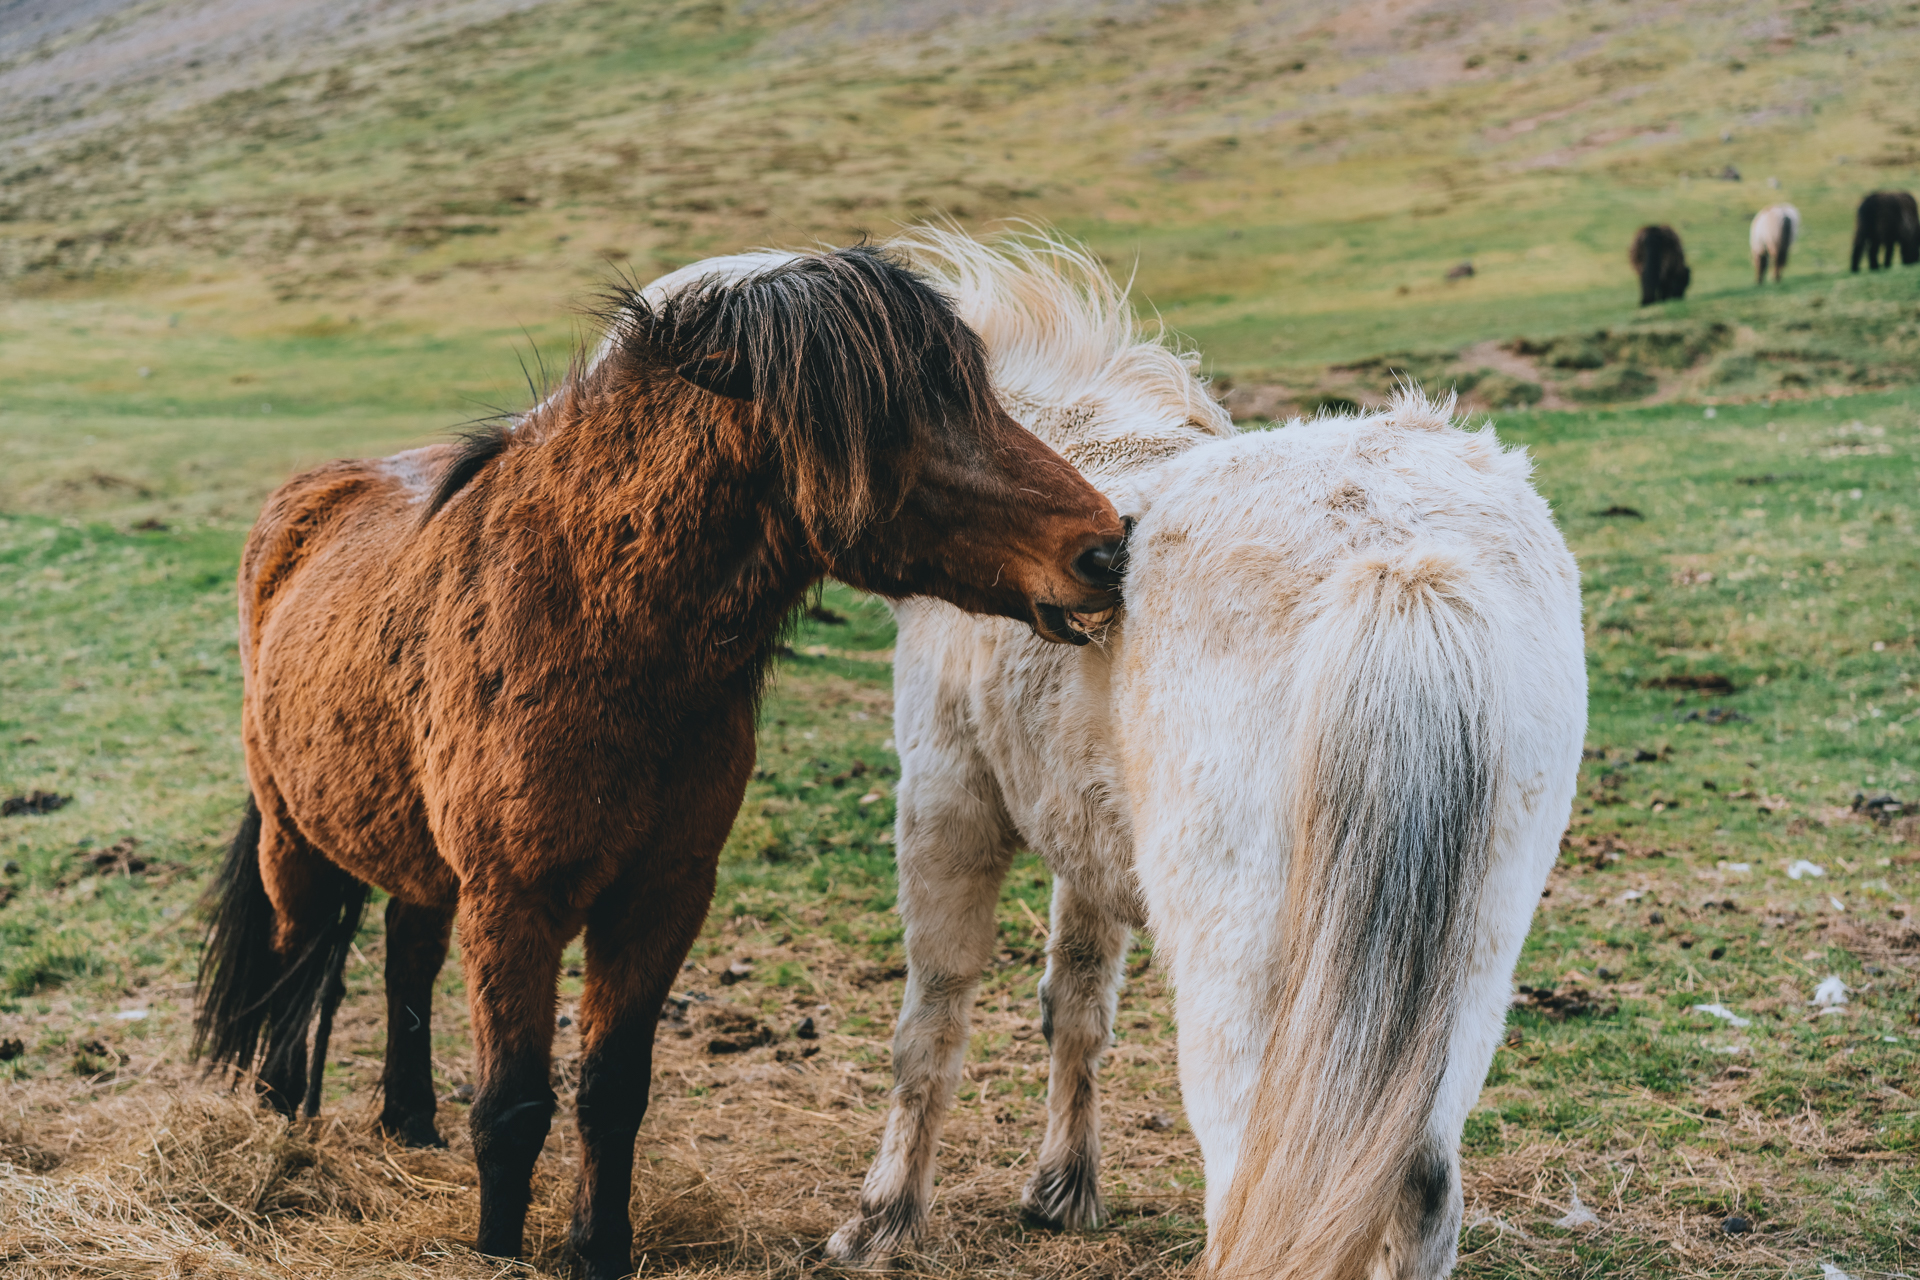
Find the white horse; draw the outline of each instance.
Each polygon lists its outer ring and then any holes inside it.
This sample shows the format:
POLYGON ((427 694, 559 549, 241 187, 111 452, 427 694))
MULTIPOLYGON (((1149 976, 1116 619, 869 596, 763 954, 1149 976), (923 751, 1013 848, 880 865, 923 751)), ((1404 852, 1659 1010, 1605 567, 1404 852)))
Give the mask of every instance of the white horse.
POLYGON ((1750 251, 1756 270, 1756 284, 1764 284, 1770 257, 1772 262, 1775 283, 1779 282, 1793 243, 1800 233, 1801 217, 1796 207, 1790 204, 1778 204, 1764 209, 1755 215, 1750 228, 1750 251))
MULTIPOLYGON (((1458 1139, 1504 1026, 1514 963, 1570 810, 1586 716, 1577 570, 1520 456, 1410 391, 1380 414, 1319 419, 1240 437, 1194 373, 1196 360, 1138 332, 1122 290, 1089 254, 1039 237, 982 245, 942 230, 917 230, 891 243, 945 289, 985 341, 1004 403, 1136 520, 1124 613, 1079 650, 1035 643, 1018 628, 920 599, 897 604, 898 865, 910 971, 895 1040, 893 1110, 855 1215, 828 1242, 839 1261, 880 1266, 911 1242, 929 1212, 938 1134, 960 1076, 975 988, 995 949, 994 910, 1016 843, 1039 852, 1056 877, 1041 1014, 1051 1053, 1048 1131, 1022 1201, 1035 1216, 1072 1229, 1100 1222, 1097 1066, 1108 1044, 1131 929, 1148 927, 1177 992, 1182 1095, 1206 1163, 1207 1270, 1215 1276, 1436 1277, 1451 1269, 1461 1214, 1458 1139)), ((712 270, 746 270, 779 257, 750 255, 676 272, 675 288, 712 270)))

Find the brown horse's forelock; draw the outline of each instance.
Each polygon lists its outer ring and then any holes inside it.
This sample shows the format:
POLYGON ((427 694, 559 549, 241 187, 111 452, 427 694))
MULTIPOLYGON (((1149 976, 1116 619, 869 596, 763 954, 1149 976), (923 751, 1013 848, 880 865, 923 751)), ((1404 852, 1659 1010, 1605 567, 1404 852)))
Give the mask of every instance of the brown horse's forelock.
POLYGON ((956 418, 977 425, 993 415, 994 402, 982 343, 938 290, 880 249, 858 246, 802 257, 747 277, 690 288, 653 306, 635 289, 611 297, 604 316, 630 354, 648 363, 664 358, 708 387, 743 387, 751 397, 755 422, 777 448, 796 512, 822 546, 849 544, 869 522, 898 510, 908 480, 897 458, 921 431, 941 431, 956 418))

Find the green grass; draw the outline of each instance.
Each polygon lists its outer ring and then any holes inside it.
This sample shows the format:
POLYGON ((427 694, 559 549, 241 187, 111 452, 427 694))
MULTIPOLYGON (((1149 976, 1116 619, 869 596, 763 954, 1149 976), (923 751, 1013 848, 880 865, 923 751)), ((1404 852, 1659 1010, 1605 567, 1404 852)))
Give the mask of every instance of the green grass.
MULTIPOLYGON (((1575 1237, 1571 1257, 1592 1274, 1679 1275, 1663 1242, 1678 1229, 1711 1238, 1721 1217, 1749 1216, 1766 1248, 1871 1274, 1905 1265, 1920 1168, 1920 1022, 1913 934, 1892 917, 1911 910, 1916 860, 1896 835, 1846 812, 1856 791, 1915 797, 1916 678, 1914 481, 1920 464, 1920 413, 1905 392, 1791 404, 1507 415, 1502 437, 1523 445, 1583 565, 1592 689, 1588 756, 1566 854, 1522 956, 1521 983, 1594 992, 1603 1010, 1558 1021, 1522 1008, 1467 1130, 1468 1173, 1482 1210, 1530 1232, 1529 1241, 1482 1226, 1467 1234, 1465 1275, 1516 1274, 1562 1236, 1505 1187, 1563 1201, 1568 1180, 1619 1220, 1604 1238, 1575 1237), (1814 983, 1831 973, 1856 989, 1845 1015, 1820 1017, 1807 1005, 1814 983), (1718 674, 1736 689, 1723 697, 1649 686, 1664 676, 1718 674), (1753 1020, 1742 1030, 1692 1010, 1718 1001, 1753 1020), (1804 857, 1825 867, 1823 879, 1789 880, 1784 866, 1804 857), (1595 514, 1627 505, 1641 517, 1595 514)), ((13 899, 0 913, 0 1011, 44 1031, 8 1069, 22 1083, 86 1066, 86 1028, 123 1003, 190 981, 199 929, 192 907, 244 793, 237 748, 238 679, 230 598, 240 532, 217 521, 152 533, 125 527, 149 503, 127 494, 102 521, 11 515, 0 529, 8 602, 0 630, 0 788, 74 794, 68 808, 0 824, 13 899), (82 875, 73 856, 131 835, 155 869, 142 877, 82 875)), ((847 947, 882 972, 903 958, 889 840, 896 769, 887 715, 889 615, 872 600, 829 586, 819 603, 841 622, 803 618, 763 711, 760 765, 726 852, 711 925, 695 957, 724 968, 745 923, 847 947)), ((1000 910, 1006 970, 989 988, 1005 1008, 1030 1006, 1040 958, 1021 903, 1044 919, 1047 876, 1023 856, 1000 910)), ((795 956, 758 977, 769 1011, 812 994, 820 961, 795 956)), ((842 1030, 881 1039, 885 1023, 858 1012, 842 1030)), ((449 1057, 463 1034, 455 1017, 442 1028, 449 1057)), ((135 1022, 128 1035, 178 1035, 135 1022)), ((442 988, 458 1001, 457 967, 442 988)))

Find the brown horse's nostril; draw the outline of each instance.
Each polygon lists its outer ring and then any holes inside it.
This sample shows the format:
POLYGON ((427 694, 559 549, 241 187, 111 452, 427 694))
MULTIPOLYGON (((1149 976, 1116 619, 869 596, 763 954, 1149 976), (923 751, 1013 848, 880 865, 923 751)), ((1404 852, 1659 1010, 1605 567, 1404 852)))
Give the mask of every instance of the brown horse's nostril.
POLYGON ((1072 563, 1073 572, 1083 581, 1093 586, 1110 588, 1120 586, 1125 566, 1125 541, 1118 540, 1095 545, 1082 552, 1072 563))

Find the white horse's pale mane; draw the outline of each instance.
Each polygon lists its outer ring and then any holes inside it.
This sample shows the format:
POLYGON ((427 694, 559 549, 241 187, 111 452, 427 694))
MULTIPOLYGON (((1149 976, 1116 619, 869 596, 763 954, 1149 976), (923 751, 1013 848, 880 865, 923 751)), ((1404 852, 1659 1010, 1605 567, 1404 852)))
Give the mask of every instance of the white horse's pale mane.
POLYGON ((1206 392, 1198 352, 1171 343, 1164 326, 1144 324, 1133 315, 1127 288, 1118 284, 1093 252, 1044 228, 1032 227, 979 241, 947 226, 920 226, 905 231, 884 243, 942 289, 984 341, 994 384, 1013 416, 1084 471, 1105 472, 1170 456, 1204 439, 1233 435, 1231 415, 1206 392))

